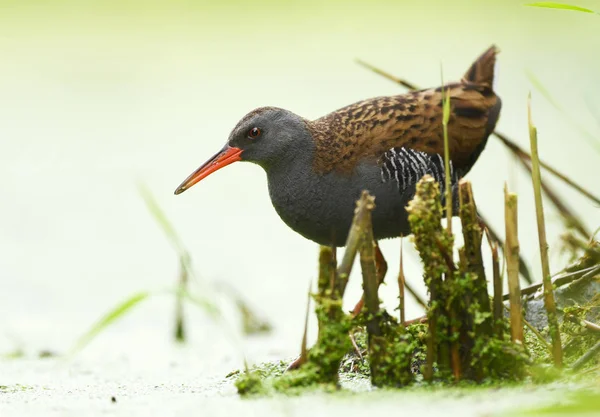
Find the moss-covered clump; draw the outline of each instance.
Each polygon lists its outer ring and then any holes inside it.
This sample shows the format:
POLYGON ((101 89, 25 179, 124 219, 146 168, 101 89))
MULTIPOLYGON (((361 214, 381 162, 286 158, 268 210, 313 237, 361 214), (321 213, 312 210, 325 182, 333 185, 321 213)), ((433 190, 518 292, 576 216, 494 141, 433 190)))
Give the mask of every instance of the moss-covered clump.
MULTIPOLYGON (((413 324, 403 328, 388 315, 384 316, 382 328, 384 333, 383 342, 379 341, 384 348, 383 374, 389 377, 379 381, 381 386, 400 386, 412 381, 418 380, 425 362, 427 345, 427 324, 413 324), (393 377, 394 369, 401 369, 403 383, 397 383, 393 377), (410 381, 404 380, 407 368, 411 372, 410 381), (408 364, 404 361, 408 359, 408 364)), ((368 335, 365 327, 360 325, 355 327, 352 333, 362 357, 360 357, 354 349, 347 353, 340 369, 340 373, 358 374, 362 377, 370 378, 371 374, 370 365, 371 356, 368 347, 368 335)), ((361 323, 360 316, 358 322, 361 323)))
MULTIPOLYGON (((235 384, 241 396, 276 392, 296 394, 312 388, 338 390, 340 371, 370 378, 372 385, 380 387, 401 387, 425 380, 435 384, 479 384, 521 380, 527 376, 534 382, 547 382, 561 375, 551 364, 548 330, 537 331, 527 320, 524 335, 521 322, 512 315, 510 323, 503 312, 502 284, 497 253, 498 245, 492 244, 494 288, 493 303, 490 302, 481 252, 483 234, 470 184, 464 181, 459 182, 459 211, 465 244, 459 251, 458 261, 454 259, 454 236, 449 229, 442 227, 442 209, 438 184, 430 177, 426 176, 417 184, 415 197, 407 209, 415 244, 424 266, 424 280, 430 294, 426 323, 404 326, 381 309, 377 290, 381 280, 372 232, 370 212, 374 207, 374 199, 364 192, 358 203, 346 253, 338 267, 333 248, 320 247, 318 291, 313 295, 319 325, 317 343, 307 352, 305 336, 299 368, 285 372, 253 369, 241 375, 235 384), (354 317, 349 316, 342 309, 343 295, 352 264, 358 252, 363 276, 363 310, 354 317), (351 343, 350 332, 355 342, 351 343)), ((600 318, 600 296, 586 302, 568 301, 573 304, 560 312, 564 317, 560 330, 565 342, 566 363, 578 368, 594 361, 593 356, 599 348, 600 333, 596 324, 600 318)), ((512 294, 520 300, 521 290, 511 288, 512 294)), ((522 315, 519 302, 518 316, 522 315)))
POLYGON ((236 387, 238 392, 241 396, 260 395, 266 394, 268 391, 263 383, 263 379, 259 372, 253 371, 248 370, 240 375, 235 382, 236 387))
POLYGON ((411 333, 405 331, 403 327, 394 322, 390 322, 389 317, 387 321, 381 320, 381 336, 370 336, 369 347, 369 357, 371 360, 371 367, 372 381, 373 385, 383 387, 399 387, 407 385, 414 381, 414 376, 412 370, 412 359, 417 343, 411 333))
POLYGON ((442 227, 442 209, 438 184, 430 177, 426 176, 417 183, 416 195, 407 208, 416 247, 419 252, 424 268, 424 279, 430 295, 428 313, 428 336, 426 364, 424 375, 427 380, 468 380, 481 381, 488 378, 520 379, 524 374, 523 364, 528 360, 522 345, 513 344, 502 337, 500 332, 494 332, 494 326, 481 253, 482 231, 477 218, 477 211, 469 182, 460 182, 460 216, 463 228, 465 247, 460 249, 460 261, 457 266, 453 259, 454 245, 452 233, 442 227))
POLYGON ((338 372, 342 360, 352 347, 349 337, 351 326, 351 321, 349 316, 343 312, 341 300, 334 300, 329 298, 317 297, 317 304, 316 311, 319 324, 319 336, 317 342, 309 351, 307 357, 307 362, 301 365, 299 369, 291 370, 274 381, 274 388, 280 391, 284 391, 294 387, 305 387, 316 384, 336 387, 339 381, 338 372))

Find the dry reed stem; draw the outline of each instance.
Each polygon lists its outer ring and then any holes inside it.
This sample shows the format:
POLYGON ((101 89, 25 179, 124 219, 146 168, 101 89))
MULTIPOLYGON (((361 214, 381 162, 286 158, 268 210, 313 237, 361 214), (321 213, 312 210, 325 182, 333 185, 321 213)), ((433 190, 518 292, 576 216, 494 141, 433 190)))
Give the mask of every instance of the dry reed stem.
MULTIPOLYGON (((488 238, 488 242, 493 242, 497 243, 500 250, 504 251, 505 244, 499 235, 488 221, 478 212, 479 218, 483 224, 486 234, 488 238)), ((533 280, 529 268, 524 259, 519 258, 519 271, 524 280, 529 284, 533 284, 533 280)))
POLYGON ((505 251, 507 266, 508 283, 510 299, 511 339, 515 342, 523 344, 523 331, 522 316, 521 295, 518 270, 519 247, 518 232, 517 195, 513 193, 509 193, 505 183, 505 216, 506 238, 506 246, 505 251))
POLYGON ((493 281, 493 314, 495 327, 497 336, 502 339, 504 333, 502 323, 503 317, 503 281, 500 272, 499 262, 498 245, 495 241, 494 243, 490 243, 492 247, 492 259, 493 281))
MULTIPOLYGON (((600 205, 600 197, 594 195, 589 191, 582 187, 565 175, 546 163, 540 160, 540 166, 569 186, 596 204, 600 205)), ((515 142, 502 133, 494 131, 493 134, 518 157, 527 161, 531 161, 531 155, 527 152, 515 142)))
POLYGON ((365 199, 365 213, 362 217, 361 230, 360 261, 363 278, 364 301, 368 318, 366 326, 369 335, 381 336, 381 330, 376 316, 379 310, 378 286, 379 286, 376 267, 375 254, 375 243, 373 238, 373 234, 371 220, 371 211, 374 207, 374 198, 367 194, 363 194, 361 199, 365 199))
POLYGON ((531 111, 531 95, 528 96, 528 116, 529 132, 531 147, 532 177, 536 209, 536 214, 541 261, 544 290, 544 302, 548 317, 549 329, 552 341, 552 350, 554 362, 557 367, 562 367, 562 363, 563 357, 559 326, 549 265, 548 251, 541 186, 541 178, 538 149, 537 130, 533 123, 531 111))
POLYGON ((346 242, 346 248, 341 262, 337 270, 337 284, 336 286, 339 297, 343 297, 349 276, 353 266, 354 260, 362 242, 362 237, 364 221, 364 217, 368 215, 370 224, 370 211, 374 206, 374 197, 372 197, 364 190, 359 200, 357 200, 352 223, 346 242))

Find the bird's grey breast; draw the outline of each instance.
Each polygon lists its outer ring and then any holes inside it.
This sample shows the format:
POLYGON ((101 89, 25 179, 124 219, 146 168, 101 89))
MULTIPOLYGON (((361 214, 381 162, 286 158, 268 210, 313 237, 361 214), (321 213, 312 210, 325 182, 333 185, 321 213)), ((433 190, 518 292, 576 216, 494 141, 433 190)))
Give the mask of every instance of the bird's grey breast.
POLYGON ((351 178, 340 176, 334 173, 320 175, 314 172, 309 165, 295 170, 290 170, 284 173, 268 172, 269 193, 274 207, 281 218, 288 226, 303 236, 320 244, 327 245, 343 245, 352 219, 354 207, 354 201, 358 198, 359 192, 351 178))
MULTIPOLYGON (((351 174, 341 174, 334 171, 324 174, 320 174, 311 169, 311 165, 301 161, 289 164, 283 169, 273 169, 267 172, 270 196, 274 207, 279 215, 286 224, 301 235, 320 244, 343 246, 350 228, 356 201, 363 190, 369 191, 375 198, 375 208, 372 217, 375 239, 391 238, 410 233, 405 207, 414 195, 416 183, 426 174, 430 174, 440 183, 444 182, 444 162, 440 155, 430 155, 422 152, 401 148, 388 150, 378 161, 368 160, 362 161, 351 174)), ((457 178, 451 169, 453 189, 457 178)))

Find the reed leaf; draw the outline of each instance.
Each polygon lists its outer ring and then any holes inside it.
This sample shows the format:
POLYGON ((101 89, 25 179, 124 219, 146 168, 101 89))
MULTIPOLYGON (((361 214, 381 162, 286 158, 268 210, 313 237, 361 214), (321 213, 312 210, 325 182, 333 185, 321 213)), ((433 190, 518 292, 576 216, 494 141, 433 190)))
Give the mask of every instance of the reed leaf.
POLYGON ((596 11, 586 8, 574 5, 555 2, 537 2, 533 3, 525 4, 525 6, 543 8, 557 9, 581 12, 585 13, 598 14, 596 11))

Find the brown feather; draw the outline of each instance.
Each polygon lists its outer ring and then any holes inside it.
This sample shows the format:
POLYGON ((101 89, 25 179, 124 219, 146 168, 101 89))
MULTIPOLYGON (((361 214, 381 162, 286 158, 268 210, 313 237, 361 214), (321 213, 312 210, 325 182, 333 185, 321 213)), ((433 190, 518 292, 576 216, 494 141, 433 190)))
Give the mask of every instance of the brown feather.
MULTIPOLYGON (((377 160, 386 151, 395 147, 405 147, 430 153, 443 154, 444 145, 442 126, 442 87, 393 96, 368 99, 345 107, 316 120, 306 122, 316 144, 314 167, 317 172, 324 173, 335 171, 349 174, 360 160, 369 159, 377 160)), ((484 146, 498 119, 500 100, 495 94, 492 87, 496 49, 492 47, 475 61, 460 82, 445 85, 443 89, 449 91, 451 111, 448 127, 450 154, 454 166, 464 174, 471 168, 484 146)))

